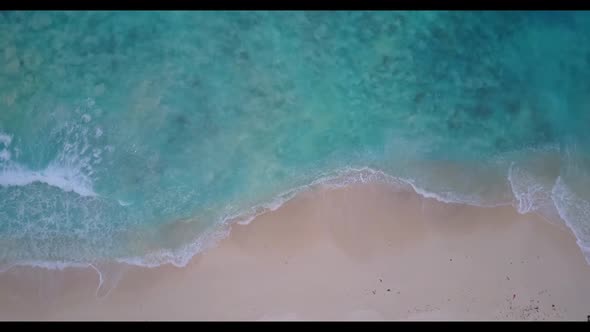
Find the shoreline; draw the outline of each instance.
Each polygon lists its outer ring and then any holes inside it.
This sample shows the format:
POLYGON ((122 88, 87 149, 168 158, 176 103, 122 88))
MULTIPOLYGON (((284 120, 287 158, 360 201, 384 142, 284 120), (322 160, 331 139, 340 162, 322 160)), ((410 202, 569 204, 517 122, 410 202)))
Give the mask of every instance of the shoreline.
POLYGON ((68 269, 61 271, 20 268, 0 274, 0 320, 298 320, 519 320, 524 319, 585 320, 590 306, 590 270, 573 235, 535 215, 520 215, 511 207, 486 208, 444 203, 382 184, 354 184, 341 188, 317 188, 300 193, 275 210, 261 214, 248 224, 232 223, 230 234, 214 247, 194 256, 185 268, 168 265, 154 268, 125 267, 107 275, 107 282, 120 282, 105 298, 96 298, 97 273, 91 269, 68 269))
MULTIPOLYGON (((177 248, 173 249, 163 248, 148 252, 142 255, 114 258, 110 261, 84 263, 72 261, 40 261, 36 260, 10 264, 0 264, 0 274, 14 268, 30 267, 51 270, 62 270, 72 268, 93 268, 100 276, 100 271, 93 265, 100 264, 124 264, 144 268, 152 268, 169 265, 181 268, 189 264, 193 257, 215 246, 218 241, 228 236, 233 224, 246 225, 259 216, 277 210, 292 199, 309 191, 338 189, 349 186, 368 185, 392 186, 394 190, 411 191, 426 200, 433 200, 442 204, 461 205, 479 208, 512 207, 520 214, 527 214, 532 213, 544 219, 548 222, 573 233, 582 252, 590 250, 579 243, 579 238, 558 210, 552 197, 552 205, 548 211, 546 206, 538 211, 521 211, 521 203, 530 204, 529 200, 516 193, 511 175, 512 165, 509 169, 507 180, 514 197, 510 200, 502 199, 491 202, 482 201, 478 202, 473 201, 471 197, 461 195, 448 197, 449 193, 438 193, 426 190, 416 184, 414 180, 391 175, 381 170, 365 166, 360 168, 348 167, 334 170, 323 174, 309 183, 297 186, 278 194, 266 201, 256 204, 237 213, 224 217, 217 225, 177 248)), ((171 234, 176 232, 175 227, 182 232, 191 230, 185 228, 185 219, 171 223, 168 230, 171 234)), ((590 255, 586 259, 590 266, 590 255)), ((128 241, 133 241, 134 233, 128 241)))

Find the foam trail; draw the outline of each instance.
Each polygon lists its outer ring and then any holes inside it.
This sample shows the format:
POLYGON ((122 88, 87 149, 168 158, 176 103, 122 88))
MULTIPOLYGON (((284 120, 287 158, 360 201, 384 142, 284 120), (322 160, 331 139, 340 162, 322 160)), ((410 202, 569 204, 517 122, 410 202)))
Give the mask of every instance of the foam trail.
POLYGON ((0 131, 0 144, 4 146, 4 147, 0 152, 0 161, 9 161, 11 158, 11 154, 8 148, 12 141, 12 136, 4 133, 0 131))
POLYGON ((99 277, 99 282, 95 294, 97 298, 102 299, 106 298, 110 293, 118 284, 122 278, 124 273, 128 269, 124 266, 120 265, 108 267, 102 267, 102 271, 99 264, 89 264, 88 267, 90 267, 96 271, 99 277), (110 272, 106 272, 107 269, 110 272))
POLYGON ((535 211, 540 208, 541 203, 550 199, 549 194, 550 190, 537 181, 528 173, 514 166, 513 162, 508 171, 508 180, 512 190, 516 203, 516 208, 519 214, 524 214, 535 211))
POLYGON ((464 204, 473 206, 484 207, 493 207, 506 206, 511 204, 507 202, 491 203, 487 203, 482 199, 476 196, 465 195, 461 195, 457 193, 446 191, 437 193, 423 189, 423 188, 417 185, 413 179, 403 179, 403 181, 410 185, 415 192, 421 196, 425 198, 433 199, 440 202, 448 204, 464 204))
POLYGON ((177 267, 185 267, 195 255, 216 245, 218 241, 228 236, 230 231, 228 225, 219 225, 216 229, 205 232, 199 236, 194 241, 175 250, 165 249, 157 250, 146 254, 142 256, 119 258, 114 261, 131 265, 146 267, 157 267, 166 264, 171 264, 177 267))
POLYGON ((71 191, 76 193, 81 196, 97 196, 92 187, 91 182, 86 176, 75 169, 50 165, 49 167, 41 171, 32 171, 18 166, 14 166, 0 170, 0 186, 24 186, 39 182, 55 187, 67 192, 71 191))
POLYGON ((583 252, 588 264, 590 264, 590 226, 587 222, 590 218, 590 203, 576 196, 563 181, 560 175, 557 179, 554 187, 551 193, 551 197, 560 216, 573 233, 577 240, 577 243, 583 252))
POLYGON ((382 171, 366 167, 357 168, 347 167, 328 173, 323 174, 317 179, 309 183, 284 192, 278 195, 271 201, 257 205, 240 213, 225 217, 217 223, 218 228, 202 234, 194 241, 176 250, 166 249, 154 251, 143 256, 122 258, 116 259, 117 262, 146 267, 155 267, 166 264, 171 264, 178 267, 185 267, 195 255, 215 246, 219 240, 229 236, 231 223, 247 224, 259 216, 270 211, 274 211, 293 198, 298 194, 320 186, 333 189, 346 187, 354 184, 379 182, 391 185, 393 189, 406 190, 413 188, 416 193, 426 198, 431 198, 441 202, 482 206, 496 206, 511 205, 502 203, 486 205, 473 198, 459 197, 450 193, 445 197, 425 190, 415 185, 414 181, 393 176, 382 171))
MULTIPOLYGON (((167 264, 171 264, 178 267, 184 267, 189 263, 193 256, 213 247, 222 239, 229 236, 232 223, 247 224, 259 216, 270 211, 274 211, 293 198, 298 194, 320 186, 327 188, 341 188, 360 183, 379 182, 390 184, 394 189, 407 190, 412 188, 415 192, 423 197, 450 204, 463 204, 483 207, 502 206, 510 205, 510 203, 485 204, 474 197, 463 197, 452 192, 436 193, 425 190, 415 184, 415 180, 395 177, 384 172, 367 167, 358 168, 346 167, 335 171, 324 174, 317 179, 308 184, 297 187, 279 194, 273 199, 240 212, 220 219, 216 227, 200 234, 195 240, 176 249, 162 249, 153 251, 141 256, 114 258, 115 262, 131 265, 151 268, 167 264)), ((574 232, 580 246, 589 264, 590 248, 580 241, 582 234, 574 229, 570 221, 571 217, 560 202, 559 197, 570 197, 558 194, 559 189, 562 184, 559 177, 551 194, 560 216, 574 232)), ((63 269, 67 267, 89 267, 90 264, 59 262, 22 262, 9 266, 6 270, 13 266, 22 265, 41 267, 47 269, 63 269)), ((102 293, 101 289, 104 278, 101 273, 101 282, 97 289, 97 296, 102 293)), ((104 296, 108 295, 109 289, 104 296)), ((96 266, 91 266, 96 270, 96 266)))
MULTIPOLYGON (((228 236, 230 231, 230 224, 235 223, 247 224, 258 216, 267 212, 276 210, 300 193, 321 186, 328 188, 340 188, 352 185, 356 183, 381 182, 391 184, 395 188, 404 188, 408 189, 406 181, 387 174, 367 167, 357 168, 346 167, 329 173, 324 174, 312 182, 281 193, 268 202, 260 204, 239 213, 224 217, 217 223, 217 227, 201 234, 193 241, 177 249, 162 249, 147 253, 141 256, 132 257, 114 258, 115 262, 144 267, 155 267, 167 264, 171 264, 178 267, 185 267, 195 255, 216 245, 218 241, 228 236)), ((34 266, 52 270, 56 269, 61 270, 68 267, 86 268, 91 265, 77 262, 52 262, 24 261, 13 264, 8 269, 13 266, 34 266)), ((99 285, 97 292, 102 287, 99 285)))
POLYGON ((0 144, 2 144, 6 147, 7 147, 11 144, 12 138, 12 136, 2 132, 0 132, 0 144))
POLYGON ((0 160, 9 161, 11 158, 11 153, 6 149, 4 149, 0 151, 0 160))

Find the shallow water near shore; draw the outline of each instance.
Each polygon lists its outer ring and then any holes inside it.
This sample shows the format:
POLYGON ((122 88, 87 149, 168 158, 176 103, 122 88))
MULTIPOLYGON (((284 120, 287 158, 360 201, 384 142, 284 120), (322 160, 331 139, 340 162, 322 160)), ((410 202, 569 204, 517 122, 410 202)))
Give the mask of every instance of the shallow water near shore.
POLYGON ((539 213, 551 222, 564 224, 573 231, 586 257, 590 257, 590 130, 589 94, 590 46, 590 14, 583 12, 422 12, 4 12, 0 17, 0 268, 25 265, 59 268, 124 262, 131 265, 154 266, 170 263, 181 267, 216 239, 226 236, 228 222, 246 222, 264 211, 273 210, 298 193, 320 184, 337 186, 370 181, 386 182, 443 202, 485 206, 512 205, 520 213, 539 213))

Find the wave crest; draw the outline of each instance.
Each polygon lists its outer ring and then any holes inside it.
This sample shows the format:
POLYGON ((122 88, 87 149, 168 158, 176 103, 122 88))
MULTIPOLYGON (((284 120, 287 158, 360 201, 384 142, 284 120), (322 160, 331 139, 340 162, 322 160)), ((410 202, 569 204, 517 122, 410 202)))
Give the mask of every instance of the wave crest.
POLYGON ((37 182, 46 184, 60 189, 67 192, 71 191, 76 193, 81 196, 97 196, 93 190, 91 180, 84 174, 75 168, 62 167, 55 165, 48 166, 45 170, 39 171, 32 171, 17 165, 0 170, 0 186, 26 186, 37 182))

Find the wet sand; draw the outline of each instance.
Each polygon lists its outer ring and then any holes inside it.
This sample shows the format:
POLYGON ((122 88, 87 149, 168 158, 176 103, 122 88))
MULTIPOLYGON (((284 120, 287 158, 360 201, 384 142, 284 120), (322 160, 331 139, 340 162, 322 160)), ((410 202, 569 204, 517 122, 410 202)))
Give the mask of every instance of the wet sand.
MULTIPOLYGON (((586 320, 590 312, 590 269, 569 230, 553 225, 534 215, 519 215, 512 207, 482 208, 440 203, 413 193, 378 184, 364 184, 337 189, 320 188, 299 195, 276 210, 259 216, 249 224, 232 226, 231 234, 214 248, 196 256, 187 267, 125 268, 117 285, 106 297, 97 298, 95 293, 99 275, 92 269, 67 269, 63 271, 49 271, 36 268, 15 268, 0 275, 0 320, 586 320)), ((106 283, 117 280, 114 273, 103 270, 106 283)))

